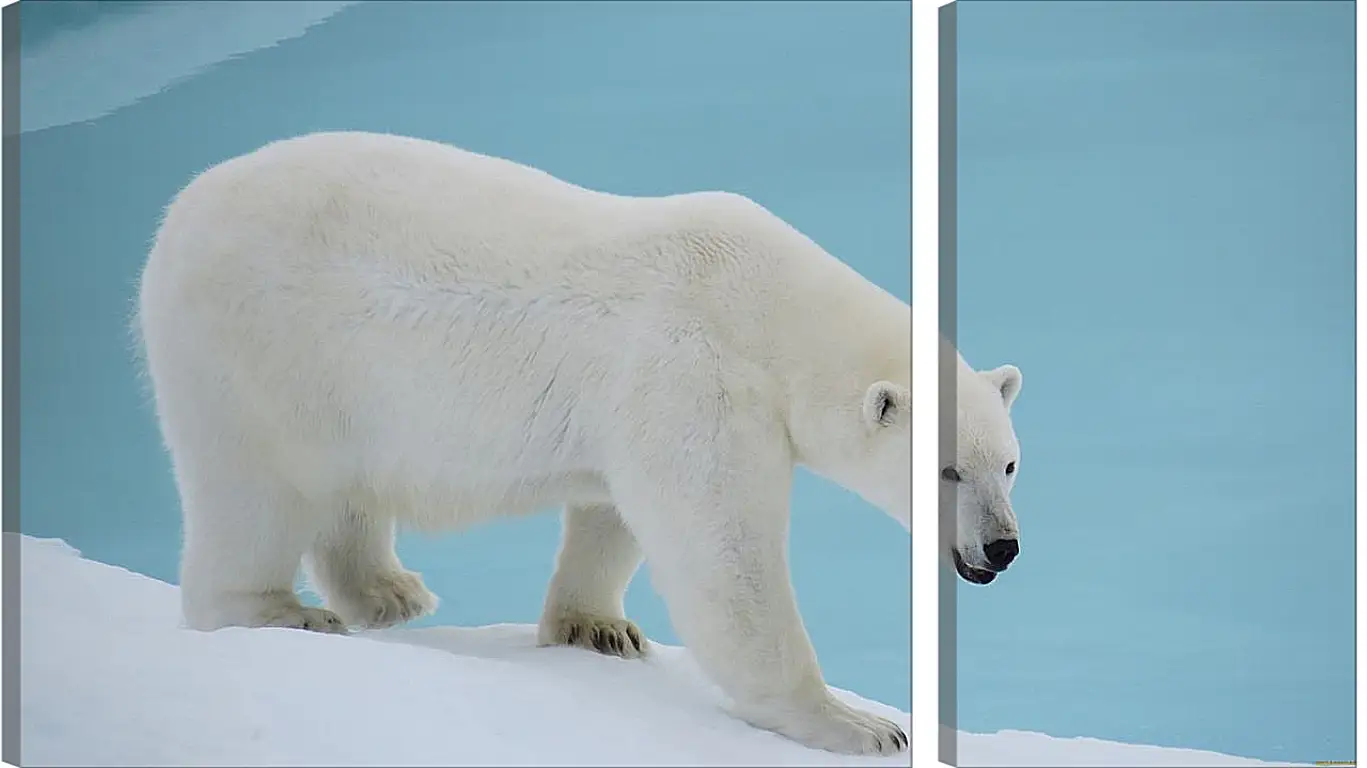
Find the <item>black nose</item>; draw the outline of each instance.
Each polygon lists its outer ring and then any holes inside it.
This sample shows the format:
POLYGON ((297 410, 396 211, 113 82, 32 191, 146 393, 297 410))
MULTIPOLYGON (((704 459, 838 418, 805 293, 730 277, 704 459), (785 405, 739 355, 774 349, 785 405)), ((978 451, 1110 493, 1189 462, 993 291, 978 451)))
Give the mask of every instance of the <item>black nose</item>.
POLYGON ((999 539, 990 543, 984 547, 984 554, 990 567, 995 570, 1003 570, 1009 566, 1019 553, 1019 542, 1015 539, 999 539))

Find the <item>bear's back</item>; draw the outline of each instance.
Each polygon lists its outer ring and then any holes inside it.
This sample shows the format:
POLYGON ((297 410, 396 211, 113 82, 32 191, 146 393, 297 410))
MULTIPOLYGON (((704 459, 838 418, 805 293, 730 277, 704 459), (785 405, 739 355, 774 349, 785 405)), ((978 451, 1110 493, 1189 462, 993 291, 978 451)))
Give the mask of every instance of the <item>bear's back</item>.
POLYGON ((696 282, 716 284, 769 279, 776 258, 795 256, 772 246, 791 235, 789 228, 762 208, 741 196, 716 192, 698 192, 656 197, 628 197, 587 189, 528 166, 426 140, 381 134, 349 132, 313 134, 277 142, 209 169, 182 191, 168 209, 153 260, 194 260, 189 272, 210 270, 217 284, 236 272, 243 280, 280 279, 343 269, 380 280, 407 279, 431 283, 500 285, 544 292, 567 288, 630 297, 696 282))

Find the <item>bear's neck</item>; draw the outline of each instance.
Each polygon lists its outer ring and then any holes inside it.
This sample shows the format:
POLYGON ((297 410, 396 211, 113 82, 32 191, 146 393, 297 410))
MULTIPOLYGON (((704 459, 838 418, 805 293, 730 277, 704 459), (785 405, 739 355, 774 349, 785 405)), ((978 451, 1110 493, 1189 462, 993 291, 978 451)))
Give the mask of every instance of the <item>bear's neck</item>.
POLYGON ((786 419, 797 462, 833 480, 852 453, 861 449, 863 443, 862 402, 868 387, 879 381, 888 381, 910 387, 911 317, 910 306, 850 270, 846 276, 836 270, 799 300, 785 302, 772 317, 784 330, 773 337, 784 339, 784 347, 776 351, 780 384, 786 393, 786 419))

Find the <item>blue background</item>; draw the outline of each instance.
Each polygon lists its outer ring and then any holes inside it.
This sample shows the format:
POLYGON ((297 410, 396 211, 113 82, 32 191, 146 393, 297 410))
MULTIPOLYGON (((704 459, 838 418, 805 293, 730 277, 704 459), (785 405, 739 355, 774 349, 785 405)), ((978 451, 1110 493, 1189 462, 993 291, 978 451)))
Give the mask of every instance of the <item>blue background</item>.
MULTIPOLYGON (((278 138, 321 129, 364 129, 422 136, 526 162, 577 183, 618 193, 649 195, 718 188, 750 195, 902 299, 910 299, 910 10, 906 3, 777 3, 693 5, 678 3, 391 3, 351 5, 328 17, 342 3, 232 3, 229 11, 199 4, 25 3, 22 8, 23 60, 21 171, 21 530, 65 539, 91 557, 175 582, 180 518, 172 478, 133 358, 128 328, 136 279, 163 206, 197 171, 278 138)), ((801 608, 830 682, 905 709, 909 707, 909 539, 900 526, 841 489, 800 473, 794 494, 792 561, 801 608)), ((436 538, 403 537, 399 553, 443 599, 442 611, 428 623, 536 622, 558 542, 559 520, 548 514, 436 538)), ((643 569, 628 595, 628 612, 658 641, 677 643, 643 569)))
POLYGON ((962 353, 977 368, 1015 362, 1025 376, 1014 419, 1024 452, 1014 501, 1022 526, 1022 554, 1010 572, 987 589, 963 586, 958 600, 958 725, 972 731, 1011 728, 1210 749, 1273 760, 1354 759, 1354 16, 1351 2, 965 2, 958 5, 958 329, 962 353))

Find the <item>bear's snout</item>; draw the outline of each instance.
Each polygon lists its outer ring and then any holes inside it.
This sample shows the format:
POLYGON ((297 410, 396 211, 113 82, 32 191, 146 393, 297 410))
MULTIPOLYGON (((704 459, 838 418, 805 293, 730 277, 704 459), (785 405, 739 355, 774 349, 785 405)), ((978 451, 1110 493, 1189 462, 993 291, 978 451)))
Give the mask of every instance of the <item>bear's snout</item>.
POLYGON ((1019 553, 1019 543, 1017 539, 998 539, 984 546, 984 555, 990 569, 997 571, 1003 571, 1012 563, 1019 553))

